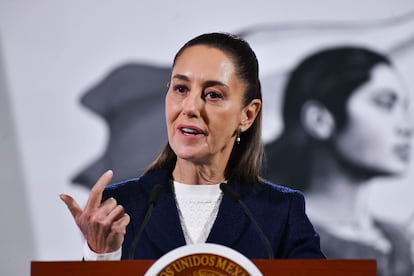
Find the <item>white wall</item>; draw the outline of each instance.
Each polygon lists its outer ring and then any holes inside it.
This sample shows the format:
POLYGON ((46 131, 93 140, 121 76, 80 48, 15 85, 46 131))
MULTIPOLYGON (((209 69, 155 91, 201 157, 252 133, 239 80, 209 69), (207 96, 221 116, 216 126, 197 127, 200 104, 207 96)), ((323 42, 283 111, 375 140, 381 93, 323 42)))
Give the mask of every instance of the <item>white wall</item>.
MULTIPOLYGON (((0 170, 2 177, 3 198, 0 203, 2 225, 0 271, 1 275, 29 275, 29 260, 65 260, 81 258, 82 239, 67 209, 59 199, 58 195, 63 192, 71 194, 83 205, 88 192, 69 183, 72 175, 103 150, 107 139, 107 130, 102 121, 79 105, 79 96, 115 65, 128 61, 149 61, 168 65, 177 49, 188 39, 198 34, 209 31, 238 31, 243 28, 266 22, 278 22, 340 20, 371 20, 396 16, 414 8, 414 2, 410 0, 331 1, 327 0, 301 1, 209 1, 200 3, 196 1, 148 1, 126 0, 122 1, 82 0, 62 1, 46 0, 28 1, 16 0, 12 1, 0 0, 0 151, 0 170), (4 257, 11 248, 21 251, 21 256, 14 254, 14 261, 4 257), (19 216, 20 220, 14 220, 12 214, 19 216)), ((408 200, 414 189, 408 181, 404 180, 401 185, 402 191, 377 189, 373 197, 373 205, 377 204, 381 214, 380 202, 384 195, 408 200)), ((363 35, 364 39, 373 41, 381 47, 404 35, 408 30, 398 29, 384 35, 380 32, 373 32, 371 36, 363 35)), ((384 216, 395 216, 396 211, 399 215, 396 219, 404 220, 414 208, 412 204, 407 207, 396 206, 392 211, 384 210, 384 216)), ((412 70, 414 63, 403 64, 412 70)))
POLYGON ((2 274, 9 275, 22 275, 28 268, 21 264, 23 263, 27 266, 30 260, 34 255, 34 239, 32 223, 28 203, 28 194, 26 193, 23 169, 21 162, 21 156, 18 147, 16 131, 13 122, 13 115, 10 104, 2 54, 1 41, 0 42, 0 158, 1 192, 0 215, 1 221, 0 240, 3 250, 1 265, 2 274))

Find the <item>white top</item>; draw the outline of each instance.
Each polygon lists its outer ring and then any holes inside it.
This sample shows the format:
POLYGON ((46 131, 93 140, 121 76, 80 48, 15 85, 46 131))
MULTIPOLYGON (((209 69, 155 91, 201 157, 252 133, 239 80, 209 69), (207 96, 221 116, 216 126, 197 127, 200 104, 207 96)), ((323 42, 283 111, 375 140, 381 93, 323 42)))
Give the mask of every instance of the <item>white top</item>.
POLYGON ((174 188, 178 212, 179 212, 180 220, 181 224, 187 244, 202 243, 206 241, 216 218, 222 197, 222 193, 219 184, 203 185, 194 185, 184 184, 174 181, 174 188))

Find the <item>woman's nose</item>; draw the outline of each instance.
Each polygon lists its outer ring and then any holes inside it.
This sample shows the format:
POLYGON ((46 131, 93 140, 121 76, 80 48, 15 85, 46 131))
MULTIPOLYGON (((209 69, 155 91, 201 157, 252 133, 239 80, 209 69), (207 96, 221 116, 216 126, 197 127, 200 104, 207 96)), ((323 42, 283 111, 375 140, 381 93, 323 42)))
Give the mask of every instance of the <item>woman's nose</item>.
POLYGON ((397 127, 397 132, 401 137, 410 138, 412 137, 414 128, 414 121, 409 118, 405 118, 401 124, 397 127))
POLYGON ((193 117, 199 116, 201 107, 202 107, 202 102, 203 102, 199 94, 199 93, 190 92, 184 100, 182 110, 183 114, 188 116, 193 117))
POLYGON ((400 122, 397 126, 397 132, 401 137, 410 138, 413 136, 414 127, 413 112, 412 107, 407 103, 409 102, 404 102, 403 108, 402 108, 400 113, 399 114, 399 118, 400 122))
POLYGON ((413 133, 413 128, 411 127, 399 127, 397 130, 398 134, 403 137, 407 138, 411 138, 413 133))

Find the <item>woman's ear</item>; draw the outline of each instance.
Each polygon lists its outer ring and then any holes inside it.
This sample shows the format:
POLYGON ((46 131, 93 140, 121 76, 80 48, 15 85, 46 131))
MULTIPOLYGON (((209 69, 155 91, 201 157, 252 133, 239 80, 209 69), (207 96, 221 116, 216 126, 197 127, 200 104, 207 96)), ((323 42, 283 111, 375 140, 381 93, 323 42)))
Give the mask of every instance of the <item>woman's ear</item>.
POLYGON ((311 100, 304 103, 301 110, 301 122, 304 129, 309 135, 316 139, 321 140, 328 140, 332 135, 335 128, 335 122, 334 118, 332 114, 324 105, 317 101, 311 100))
POLYGON ((260 99, 253 99, 248 105, 243 108, 241 122, 240 128, 242 132, 243 131, 247 130, 253 123, 259 112, 261 108, 262 103, 260 99))

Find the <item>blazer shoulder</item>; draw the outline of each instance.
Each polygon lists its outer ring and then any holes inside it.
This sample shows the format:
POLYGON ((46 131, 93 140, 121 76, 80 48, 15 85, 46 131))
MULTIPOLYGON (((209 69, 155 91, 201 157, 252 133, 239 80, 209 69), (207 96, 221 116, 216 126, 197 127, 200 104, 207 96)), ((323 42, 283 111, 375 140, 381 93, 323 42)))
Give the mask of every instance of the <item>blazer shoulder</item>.
POLYGON ((133 188, 139 183, 141 178, 133 178, 131 179, 130 179, 115 183, 110 183, 105 189, 105 191, 118 191, 127 190, 133 188))
POLYGON ((103 193, 103 200, 104 200, 110 197, 113 197, 118 199, 123 198, 127 198, 131 193, 135 193, 140 190, 140 178, 132 178, 134 179, 130 179, 123 181, 109 184, 105 189, 103 193))
POLYGON ((123 202, 127 202, 131 200, 136 200, 136 198, 142 199, 143 198, 148 197, 156 183, 163 185, 164 189, 168 189, 168 171, 165 169, 160 170, 148 173, 136 178, 127 179, 127 180, 112 184, 108 185, 104 191, 103 195, 103 199, 113 197, 118 200, 123 202))
POLYGON ((267 193, 274 194, 272 195, 279 194, 282 196, 292 196, 302 198, 304 198, 304 194, 301 191, 290 188, 289 187, 274 183, 267 180, 260 180, 259 183, 259 188, 262 192, 267 193))

